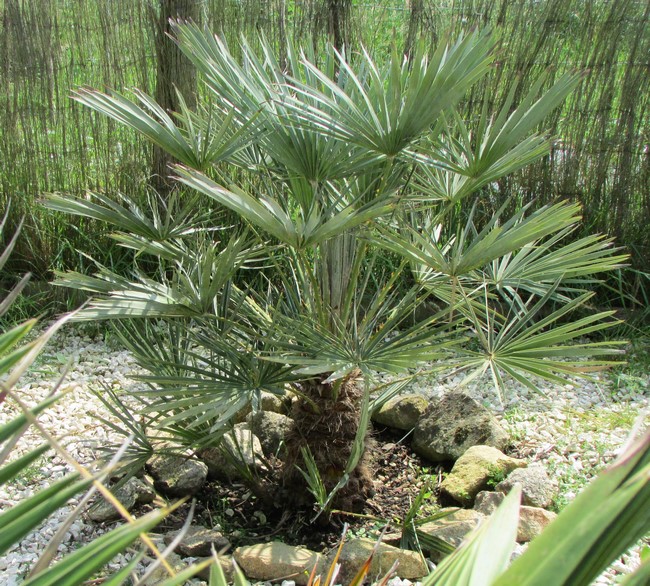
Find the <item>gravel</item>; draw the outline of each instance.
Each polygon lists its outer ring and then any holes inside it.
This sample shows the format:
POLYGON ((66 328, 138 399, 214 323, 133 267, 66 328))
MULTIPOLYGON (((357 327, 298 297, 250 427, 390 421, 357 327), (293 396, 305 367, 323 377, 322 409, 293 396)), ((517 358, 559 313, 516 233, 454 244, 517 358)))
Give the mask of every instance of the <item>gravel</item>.
MULTIPOLYGON (((493 408, 514 439, 517 455, 544 464, 552 477, 557 479, 560 491, 555 503, 558 509, 573 499, 591 478, 620 452, 635 420, 641 419, 641 425, 646 425, 650 391, 650 375, 614 377, 610 374, 599 374, 593 380, 543 387, 543 396, 514 383, 509 387, 502 405, 488 384, 472 382, 466 390, 476 399, 493 408)), ((123 439, 97 420, 96 416, 109 417, 104 406, 92 391, 108 387, 116 390, 133 391, 140 385, 129 378, 138 371, 133 357, 127 352, 114 347, 100 336, 86 334, 83 328, 76 327, 57 333, 35 365, 21 380, 18 389, 23 400, 32 406, 47 397, 58 382, 65 364, 71 361, 70 369, 60 389, 69 391, 65 397, 38 418, 42 425, 60 440, 74 459, 90 464, 100 456, 100 446, 123 439)), ((8 586, 19 584, 47 542, 79 501, 73 500, 0 558, 1 583, 8 586)), ((11 506, 71 471, 71 465, 50 451, 18 479, 0 488, 0 510, 11 506)), ((59 549, 60 556, 108 530, 90 522, 83 515, 73 523, 59 549)), ((429 380, 425 378, 411 385, 403 392, 419 392, 431 398, 456 389, 461 377, 429 380)), ((619 575, 639 566, 639 552, 636 548, 621 557, 598 579, 597 584, 613 584, 619 575)), ((20 440, 12 457, 16 457, 43 442, 40 435, 30 429, 20 440)), ((10 420, 14 413, 5 402, 0 408, 0 424, 10 420)), ((129 560, 127 555, 116 557, 107 568, 110 572, 123 566, 129 560)))

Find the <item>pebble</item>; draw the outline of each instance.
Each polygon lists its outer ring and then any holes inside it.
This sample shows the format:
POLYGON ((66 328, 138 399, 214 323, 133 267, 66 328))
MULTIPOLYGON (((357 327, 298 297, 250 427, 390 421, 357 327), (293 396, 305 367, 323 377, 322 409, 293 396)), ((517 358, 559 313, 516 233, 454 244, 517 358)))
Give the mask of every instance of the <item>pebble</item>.
MULTIPOLYGON (((620 386, 615 390, 605 374, 599 374, 594 380, 543 387, 544 397, 511 381, 503 402, 485 381, 472 381, 465 390, 478 401, 492 408, 505 426, 519 439, 521 455, 559 470, 570 468, 573 474, 588 478, 594 475, 598 468, 615 458, 626 440, 627 430, 618 427, 608 428, 597 419, 587 430, 581 424, 595 413, 615 415, 631 408, 639 412, 648 408, 650 374, 643 378, 645 393, 620 386)), ((38 419, 49 432, 64 440, 67 449, 78 462, 89 463, 96 459, 97 448, 109 442, 120 442, 124 439, 98 422, 94 416, 110 417, 104 406, 91 390, 101 390, 100 382, 115 390, 133 391, 144 386, 129 377, 139 372, 134 359, 129 352, 107 346, 101 338, 84 335, 82 328, 70 328, 56 333, 32 370, 22 378, 18 387, 24 400, 32 406, 47 397, 57 383, 63 366, 72 358, 70 370, 60 390, 68 392, 66 396, 38 419)), ((78 502, 75 498, 67 506, 59 510, 39 528, 0 556, 3 586, 19 584, 44 547, 48 537, 55 533, 78 502)), ((34 467, 35 473, 0 487, 0 507, 12 506, 66 473, 70 466, 49 452, 34 467)), ((79 518, 70 527, 58 556, 96 538, 108 529, 79 518)), ((463 377, 457 376, 450 379, 425 379, 414 382, 402 391, 408 393, 418 392, 428 397, 436 398, 456 389, 463 377)), ((601 585, 613 584, 640 564, 638 547, 617 560, 595 583, 601 585)), ((29 429, 19 441, 11 457, 16 458, 42 442, 40 436, 29 429)), ((107 567, 113 572, 127 564, 132 556, 119 554, 107 567)), ((567 485, 562 495, 565 501, 573 500, 581 487, 567 485)), ((389 586, 413 586, 411 582, 396 577, 389 581, 389 586)), ((12 418, 13 412, 0 409, 0 425, 12 418)), ((296 586, 291 580, 285 580, 281 586, 296 586)))

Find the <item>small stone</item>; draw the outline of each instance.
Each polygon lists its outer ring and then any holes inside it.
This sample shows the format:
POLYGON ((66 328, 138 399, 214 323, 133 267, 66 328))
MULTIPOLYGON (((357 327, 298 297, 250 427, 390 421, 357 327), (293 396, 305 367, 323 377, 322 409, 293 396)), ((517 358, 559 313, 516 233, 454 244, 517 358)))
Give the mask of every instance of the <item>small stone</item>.
POLYGON ((494 447, 486 446, 472 446, 455 463, 450 473, 441 484, 441 491, 463 505, 471 506, 477 494, 486 488, 491 477, 496 474, 507 474, 516 468, 526 466, 526 461, 507 456, 494 447))
POLYGON ((555 513, 536 507, 522 506, 520 509, 520 517, 517 536, 517 542, 522 543, 527 543, 542 532, 548 524, 552 522, 557 516, 555 513))
POLYGON ((291 428, 293 424, 293 420, 285 415, 279 413, 267 411, 260 411, 249 414, 247 421, 253 434, 258 438, 263 452, 267 457, 280 455, 281 447, 283 446, 285 437, 287 433, 291 428))
POLYGON ((417 394, 411 394, 409 395, 397 396, 387 402, 376 412, 372 416, 373 421, 390 428, 404 430, 408 431, 414 428, 426 410, 429 405, 429 401, 424 396, 417 394))
POLYGON ((208 468, 204 463, 183 456, 175 455, 157 454, 146 463, 154 482, 155 488, 163 494, 174 497, 188 496, 197 493, 203 486, 207 478, 208 468))
MULTIPOLYGON (((230 541, 221 533, 199 525, 195 525, 188 528, 180 543, 176 546, 175 551, 181 555, 187 557, 191 557, 210 556, 213 550, 218 553, 230 547, 230 541)), ((164 539, 165 543, 169 545, 178 535, 180 531, 176 531, 165 534, 164 539)))
POLYGON ((522 504, 527 506, 547 508, 551 503, 557 491, 557 484, 550 479, 543 466, 539 465, 534 465, 526 468, 519 468, 514 470, 501 482, 496 486, 496 490, 505 494, 509 493, 515 484, 519 484, 522 489, 522 504))
MULTIPOLYGON (((473 510, 461 509, 455 510, 451 509, 447 509, 451 514, 422 525, 418 529, 428 535, 438 539, 455 548, 459 546, 468 534, 476 528, 482 521, 485 517, 479 512, 473 510)), ((434 549, 430 549, 429 552, 431 560, 436 563, 440 561, 445 555, 434 549)))
POLYGON ((201 459, 207 466, 209 479, 228 480, 242 478, 240 468, 244 466, 261 472, 264 468, 262 461, 264 455, 260 441, 252 432, 247 422, 234 425, 233 431, 223 436, 221 445, 217 447, 212 447, 201 450, 198 454, 201 459))
MULTIPOLYGON (((121 515, 114 506, 101 496, 99 501, 89 509, 88 514, 89 519, 95 522, 106 522, 121 519, 121 515)), ((140 482, 135 478, 131 478, 127 482, 117 489, 111 492, 128 512, 135 506, 137 499, 138 483, 140 482)))

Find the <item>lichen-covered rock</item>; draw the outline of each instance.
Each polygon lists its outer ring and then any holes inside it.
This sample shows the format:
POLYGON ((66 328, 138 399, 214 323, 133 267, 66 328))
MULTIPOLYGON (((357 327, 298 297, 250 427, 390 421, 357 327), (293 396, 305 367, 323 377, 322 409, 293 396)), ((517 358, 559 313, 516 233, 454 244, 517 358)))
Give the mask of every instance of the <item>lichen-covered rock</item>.
POLYGON ((156 490, 168 496, 177 497, 189 496, 197 493, 203 486, 207 478, 208 469, 205 463, 180 455, 156 454, 147 463, 147 467, 154 481, 154 486, 156 490))
MULTIPOLYGON (((179 543, 174 550, 181 555, 191 557, 210 556, 213 548, 218 553, 230 547, 230 542, 222 533, 199 525, 194 525, 189 527, 179 543)), ((178 535, 180 531, 174 531, 164 535, 164 541, 168 545, 174 541, 178 535)))
POLYGON ((408 431, 414 428, 429 406, 429 402, 424 396, 417 394, 409 394, 395 397, 384 404, 378 411, 373 414, 372 419, 375 422, 390 428, 404 430, 408 431))
POLYGON ((469 448, 455 463, 451 471, 441 484, 442 493, 449 496, 455 501, 467 506, 471 506, 477 494, 488 487, 488 481, 496 475, 506 475, 516 468, 527 466, 525 461, 507 456, 494 447, 480 445, 469 448))
POLYGON ((501 427, 490 411, 468 396, 460 393, 452 393, 431 404, 415 426, 412 445, 413 450, 421 456, 433 462, 456 460, 471 447, 477 445, 486 445, 502 450, 507 446, 509 439, 507 432, 501 427))
MULTIPOLYGON (((377 549, 371 563, 370 576, 383 577, 390 569, 397 560, 398 564, 398 573, 401 579, 416 580, 428 574, 428 568, 422 556, 416 552, 405 550, 383 543, 377 549)), ((348 584, 367 560, 375 547, 377 541, 363 537, 345 542, 339 560, 341 567, 337 579, 337 583, 348 584)))
POLYGON ((281 456, 281 447, 283 444, 285 436, 292 426, 292 420, 288 416, 273 412, 267 411, 257 411, 259 412, 249 414, 247 421, 253 433, 259 440, 263 452, 267 457, 274 456, 281 456))
POLYGON ((280 578, 292 579, 299 585, 305 585, 314 566, 318 567, 317 572, 322 572, 325 558, 322 554, 316 553, 305 548, 287 545, 281 542, 270 542, 249 546, 239 547, 234 551, 233 556, 247 578, 262 581, 275 581, 280 578))
POLYGON ((198 455, 201 460, 208 467, 208 478, 213 479, 228 480, 242 478, 241 468, 245 467, 259 471, 265 469, 262 460, 264 455, 260 441, 252 432, 248 423, 241 423, 234 426, 233 431, 223 436, 221 446, 207 448, 200 451, 198 455))
MULTIPOLYGON (((454 548, 458 547, 469 533, 474 530, 485 517, 484 515, 479 512, 472 510, 462 509, 454 510, 449 508, 450 514, 441 518, 422 525, 418 529, 427 535, 441 541, 454 548)), ((445 555, 436 549, 429 549, 429 553, 431 560, 435 563, 439 562, 445 555)))
POLYGON ((551 503, 553 498, 557 492, 557 484, 550 479, 545 469, 542 465, 537 464, 526 468, 520 468, 513 471, 501 482, 496 486, 496 490, 505 494, 509 493, 515 484, 519 484, 522 489, 522 504, 527 506, 547 508, 551 503))

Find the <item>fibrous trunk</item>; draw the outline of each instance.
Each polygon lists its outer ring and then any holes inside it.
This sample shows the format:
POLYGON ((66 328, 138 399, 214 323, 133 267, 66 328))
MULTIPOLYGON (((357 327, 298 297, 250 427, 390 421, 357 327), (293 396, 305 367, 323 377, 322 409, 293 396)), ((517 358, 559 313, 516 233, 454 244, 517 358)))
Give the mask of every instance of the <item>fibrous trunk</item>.
MULTIPOLYGON (((307 484, 298 467, 305 469, 300 447, 307 447, 311 452, 328 494, 334 488, 345 473, 359 427, 363 392, 355 380, 349 379, 338 385, 324 382, 325 377, 318 379, 312 379, 301 384, 300 392, 306 396, 294 402, 293 414, 294 426, 286 438, 287 455, 285 461, 283 485, 285 492, 295 505, 297 499, 302 506, 314 503, 314 498, 309 492, 307 484)), ((348 483, 336 493, 331 508, 354 512, 362 510, 367 499, 374 493, 367 438, 363 454, 354 469, 350 472, 348 483)))

